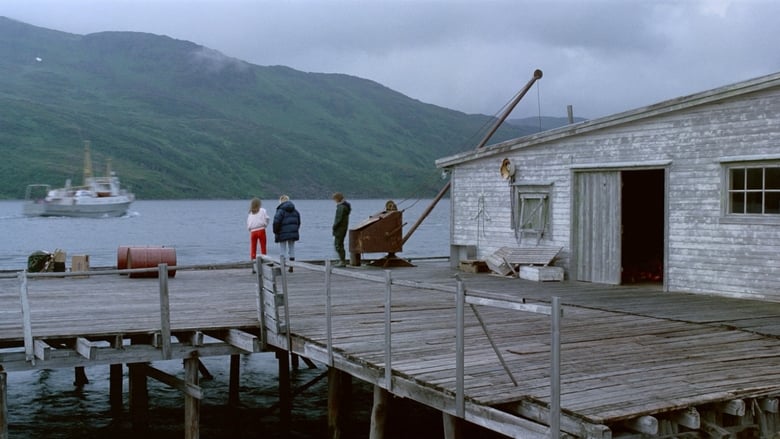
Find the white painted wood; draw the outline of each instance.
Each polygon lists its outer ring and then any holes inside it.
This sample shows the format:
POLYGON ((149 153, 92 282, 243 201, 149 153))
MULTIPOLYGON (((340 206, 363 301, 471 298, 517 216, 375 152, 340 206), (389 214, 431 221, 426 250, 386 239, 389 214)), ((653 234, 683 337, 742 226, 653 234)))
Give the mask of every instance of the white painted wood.
MULTIPOLYGON (((679 98, 665 103, 490 146, 477 151, 441 159, 436 164, 451 170, 451 247, 476 247, 476 259, 484 259, 502 246, 521 244, 511 227, 511 197, 509 185, 499 174, 500 163, 506 157, 516 165, 515 185, 551 182, 549 230, 540 244, 564 246, 556 265, 571 273, 589 268, 576 255, 581 236, 575 234, 587 221, 577 209, 583 203, 575 179, 585 171, 651 168, 665 169, 666 179, 666 245, 664 281, 666 290, 779 301, 780 293, 777 283, 780 273, 776 249, 780 247, 780 217, 770 216, 749 218, 725 215, 723 188, 725 182, 723 166, 743 161, 780 160, 780 73, 688 97, 679 98)), ((615 276, 607 282, 620 281, 615 276)))
POLYGON ((519 278, 541 282, 550 281, 564 281, 564 271, 562 267, 527 266, 521 266, 519 269, 519 278))

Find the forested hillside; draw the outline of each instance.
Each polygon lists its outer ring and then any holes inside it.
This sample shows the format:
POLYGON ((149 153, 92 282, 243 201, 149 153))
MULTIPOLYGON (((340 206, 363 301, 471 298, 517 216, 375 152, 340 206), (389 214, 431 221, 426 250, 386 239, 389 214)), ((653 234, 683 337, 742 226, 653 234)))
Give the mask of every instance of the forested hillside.
MULTIPOLYGON (((78 35, 45 29, 0 17, 0 146, 4 158, 0 163, 0 199, 22 199, 27 183, 63 184, 67 178, 80 183, 83 163, 83 140, 90 140, 96 173, 100 174, 108 158, 124 183, 142 199, 272 197, 283 192, 297 198, 323 198, 338 189, 354 197, 432 197, 443 184, 433 162, 437 158, 474 148, 493 119, 484 115, 470 115, 417 101, 369 80, 340 74, 307 73, 280 66, 256 66, 190 42, 150 34, 126 32, 106 32, 78 35)), ((494 142, 535 131, 527 127, 504 125, 494 137, 494 142)))

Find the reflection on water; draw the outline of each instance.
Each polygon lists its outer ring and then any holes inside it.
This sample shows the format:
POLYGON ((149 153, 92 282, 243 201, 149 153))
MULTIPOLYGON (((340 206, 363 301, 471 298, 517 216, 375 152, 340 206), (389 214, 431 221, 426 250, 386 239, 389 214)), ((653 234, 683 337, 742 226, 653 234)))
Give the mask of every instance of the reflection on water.
MULTIPOLYGON (((27 258, 33 251, 62 249, 67 252, 69 266, 71 255, 89 255, 91 266, 115 266, 117 247, 129 245, 164 245, 176 248, 178 264, 186 265, 248 261, 248 232, 244 229, 249 200, 189 200, 185 201, 139 201, 133 204, 129 215, 119 218, 92 219, 78 218, 28 218, 21 216, 21 201, 0 201, 0 229, 4 231, 0 251, 0 270, 18 270, 26 267, 27 258)), ((9 432, 10 438, 183 438, 183 398, 180 393, 154 380, 148 380, 150 404, 150 430, 142 434, 133 431, 129 418, 126 378, 124 384, 124 404, 121 411, 113 413, 109 403, 109 366, 96 366, 85 369, 90 382, 82 387, 74 387, 74 369, 45 370, 8 373, 9 432)), ((202 438, 322 438, 327 430, 327 380, 320 380, 294 398, 292 431, 288 437, 280 430, 277 403, 277 363, 272 353, 241 356, 240 407, 228 407, 229 357, 214 357, 201 359, 215 379, 201 382, 205 396, 201 404, 200 432, 202 438)), ((334 258, 331 229, 335 206, 331 200, 294 200, 302 216, 301 240, 296 247, 298 260, 334 258)), ((441 438, 441 417, 436 411, 396 398, 391 407, 388 438, 441 438)), ((449 253, 449 200, 440 202, 405 245, 401 257, 445 256, 449 253)), ((372 394, 371 386, 355 381, 345 437, 363 438, 368 436, 372 394)), ((350 221, 353 225, 384 209, 386 200, 350 200, 353 210, 350 221)), ((397 201, 409 229, 430 204, 430 200, 397 201)), ((303 367, 292 374, 293 386, 300 387, 317 378, 326 368, 310 369, 303 367)), ((168 373, 183 377, 181 361, 167 361, 152 364, 168 373)), ((264 206, 272 213, 276 205, 275 200, 264 200, 264 206)), ((488 437, 484 431, 469 432, 467 438, 488 437)), ((275 245, 270 244, 269 256, 279 252, 275 245)))
MULTIPOLYGON (((305 388, 294 397, 291 430, 288 437, 282 430, 279 422, 276 362, 272 353, 241 355, 240 405, 236 407, 228 406, 229 357, 202 358, 204 364, 214 378, 200 382, 205 397, 201 403, 200 434, 202 438, 318 438, 325 437, 327 430, 327 379, 319 379, 326 369, 322 364, 312 370, 302 363, 301 368, 290 375, 294 389, 305 388)), ((112 411, 109 402, 109 366, 96 366, 85 369, 90 382, 82 387, 73 386, 74 369, 45 370, 9 373, 9 434, 11 438, 139 438, 139 432, 133 430, 128 409, 126 368, 124 384, 124 402, 121 411, 112 411)), ((145 439, 183 437, 183 397, 180 392, 151 379, 148 383, 150 407, 149 429, 141 434, 145 439)), ((406 400, 396 398, 391 405, 388 438, 441 438, 441 417, 436 411, 406 400)), ((372 387, 355 379, 349 408, 348 423, 344 426, 345 437, 362 438, 369 436, 372 387)), ((154 362, 153 366, 183 379, 183 369, 180 361, 154 362)), ((497 437, 485 431, 474 431, 468 437, 497 437)))

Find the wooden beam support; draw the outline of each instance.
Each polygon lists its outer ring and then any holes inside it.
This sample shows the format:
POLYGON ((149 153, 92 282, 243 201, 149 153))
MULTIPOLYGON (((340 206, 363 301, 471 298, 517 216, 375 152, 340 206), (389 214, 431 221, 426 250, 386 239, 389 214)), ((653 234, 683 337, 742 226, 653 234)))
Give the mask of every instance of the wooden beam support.
POLYGON ((34 349, 34 356, 40 360, 50 360, 51 356, 52 347, 44 341, 40 339, 34 339, 33 343, 34 349))
POLYGON ((203 380, 213 380, 213 376, 206 367, 204 363, 200 360, 198 362, 198 369, 201 375, 203 380))
POLYGON ((245 352, 246 353, 255 353, 262 352, 262 342, 260 337, 245 331, 237 329, 229 329, 222 331, 210 331, 205 334, 211 337, 220 340, 245 352))
POLYGON ((645 434, 654 435, 658 434, 658 421, 656 417, 650 416, 642 416, 637 418, 629 420, 623 422, 623 425, 630 430, 645 434))
POLYGON ((707 434, 710 438, 715 439, 725 439, 731 437, 731 432, 724 428, 711 421, 702 418, 701 423, 701 431, 707 434))
MULTIPOLYGON (((91 366, 96 365, 125 364, 145 362, 159 358, 159 350, 150 345, 134 343, 121 349, 115 349, 111 347, 98 347, 96 360, 87 360, 73 349, 65 348, 59 348, 52 344, 49 360, 44 363, 36 358, 37 363, 33 365, 26 361, 26 355, 22 352, 0 352, 0 362, 7 372, 41 369, 48 369, 71 368, 87 364, 91 366)), ((206 343, 205 345, 196 349, 201 357, 224 356, 235 354, 246 352, 223 342, 206 343)), ((193 347, 187 344, 174 343, 172 347, 172 358, 183 359, 189 357, 193 352, 193 347)))
POLYGON ((773 413, 779 413, 780 406, 778 398, 764 398, 759 400, 759 406, 764 412, 773 413))
POLYGON ((236 329, 229 329, 224 336, 223 341, 238 348, 251 353, 261 352, 261 340, 255 335, 236 329))
POLYGON ((180 343, 192 345, 190 346, 194 347, 198 347, 204 345, 204 336, 203 332, 199 331, 192 331, 188 332, 177 332, 172 334, 180 343))
MULTIPOLYGON (((580 437, 586 437, 592 439, 612 439, 612 432, 608 427, 602 424, 595 424, 586 422, 581 419, 570 416, 565 413, 561 413, 561 430, 569 434, 580 437)), ((550 408, 525 401, 517 401, 503 405, 503 408, 510 413, 516 414, 541 424, 545 424, 549 421, 550 415, 550 408)))
POLYGON ((156 332, 152 334, 151 335, 151 339, 149 343, 150 344, 155 348, 157 349, 161 349, 163 344, 163 338, 160 332, 156 332))
POLYGON ((690 429, 695 430, 700 429, 701 423, 701 418, 699 412, 695 408, 691 407, 691 408, 674 413, 670 416, 670 420, 675 423, 690 429))
POLYGON ((716 406, 719 412, 735 416, 745 416, 745 403, 743 399, 738 399, 722 403, 720 403, 716 406))
POLYGON ((81 337, 77 337, 73 348, 83 357, 89 360, 93 360, 96 359, 97 346, 89 340, 85 338, 81 337))
MULTIPOLYGON (((149 377, 161 382, 171 387, 181 391, 185 395, 199 400, 203 398, 202 390, 200 386, 191 384, 191 380, 183 380, 176 377, 153 367, 147 364, 143 364, 141 368, 144 374, 149 377)), ((194 359, 195 369, 196 373, 198 370, 198 360, 194 359)), ((186 365, 190 358, 184 360, 186 365)))

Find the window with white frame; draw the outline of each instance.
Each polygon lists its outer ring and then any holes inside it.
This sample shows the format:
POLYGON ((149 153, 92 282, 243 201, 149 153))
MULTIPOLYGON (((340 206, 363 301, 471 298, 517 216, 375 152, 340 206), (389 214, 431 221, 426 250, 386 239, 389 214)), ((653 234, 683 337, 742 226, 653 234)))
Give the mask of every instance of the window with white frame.
POLYGON ((780 215, 780 160, 766 163, 752 164, 730 164, 726 166, 727 186, 728 190, 726 204, 726 215, 743 215, 747 216, 770 215, 780 215))
POLYGON ((551 184, 516 184, 515 189, 512 224, 513 229, 518 237, 534 237, 538 240, 544 238, 549 238, 549 225, 550 209, 549 204, 551 189, 551 184))

